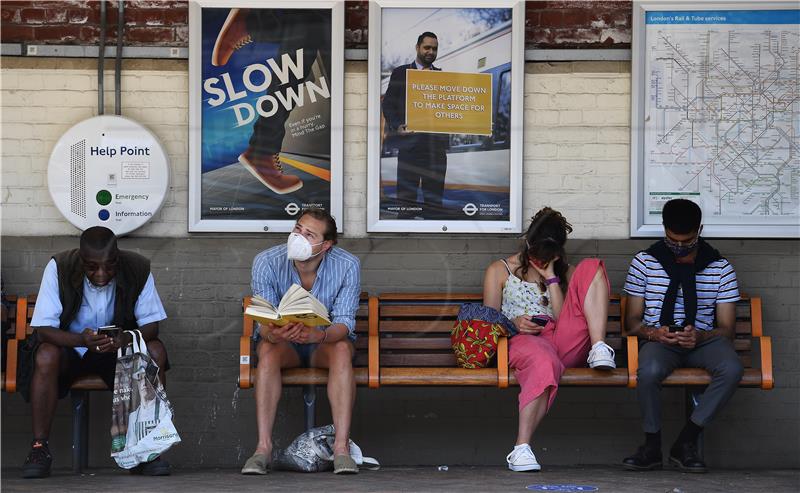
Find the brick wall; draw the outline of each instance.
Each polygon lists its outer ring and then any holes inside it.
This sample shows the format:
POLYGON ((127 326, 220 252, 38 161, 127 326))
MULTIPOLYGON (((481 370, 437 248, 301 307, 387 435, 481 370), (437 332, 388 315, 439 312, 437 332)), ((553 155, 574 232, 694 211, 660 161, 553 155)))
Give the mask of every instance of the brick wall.
MULTIPOLYGON (((99 41, 100 29, 100 1, 62 0, 58 1, 4 1, 0 7, 2 14, 2 33, 0 37, 3 43, 69 44, 84 45, 94 45, 99 41)), ((174 0, 131 0, 125 2, 125 31, 124 42, 126 46, 147 45, 188 46, 188 5, 186 1, 174 0)), ((107 44, 116 43, 117 29, 117 2, 108 1, 107 6, 107 44)))
MULTIPOLYGON (((628 238, 630 70, 627 62, 528 63, 525 74, 523 217, 529 217, 544 204, 564 210, 575 227, 574 238, 628 238)), ((4 193, 2 235, 34 235, 73 234, 77 231, 58 213, 47 191, 47 161, 56 142, 70 126, 96 113, 96 61, 55 59, 5 58, 2 74, 2 189, 4 193)), ((122 88, 122 113, 150 128, 163 143, 171 161, 170 189, 163 207, 148 225, 136 231, 134 236, 187 236, 188 192, 188 74, 186 61, 139 61, 129 60, 123 65, 122 88)), ((345 67, 344 232, 349 237, 366 237, 367 140, 367 75, 365 62, 348 62, 345 67)), ((106 84, 106 111, 113 110, 113 85, 106 84)), ((105 78, 110 81, 114 73, 108 71, 105 78)))
MULTIPOLYGON (((526 39, 528 48, 629 48, 631 36, 631 0, 605 0, 601 1, 526 1, 526 39)), ((63 0, 59 1, 4 1, 0 7, 2 14, 2 32, 0 36, 3 43, 67 44, 90 45, 97 43, 99 38, 99 1, 63 0)), ((125 2, 125 46, 139 45, 188 46, 188 8, 186 0, 130 0, 125 2)), ((345 40, 347 48, 366 48, 368 37, 368 17, 369 1, 347 1, 345 8, 345 40)), ((117 1, 108 1, 107 6, 107 42, 116 43, 117 1)))
POLYGON ((526 45, 531 48, 630 48, 632 21, 632 2, 628 0, 574 0, 570 1, 526 1, 526 45))

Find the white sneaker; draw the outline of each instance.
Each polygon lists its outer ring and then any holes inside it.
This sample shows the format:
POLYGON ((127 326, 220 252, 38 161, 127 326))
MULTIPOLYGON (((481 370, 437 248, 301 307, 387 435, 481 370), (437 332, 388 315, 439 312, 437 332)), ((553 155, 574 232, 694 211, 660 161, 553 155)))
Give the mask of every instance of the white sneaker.
POLYGON ((590 350, 587 360, 590 368, 605 370, 615 369, 616 365, 614 359, 615 354, 614 350, 603 341, 598 341, 590 350))
POLYGON ((530 447, 529 444, 522 444, 514 447, 511 453, 508 454, 506 458, 509 469, 516 472, 531 471, 539 471, 541 467, 530 447))

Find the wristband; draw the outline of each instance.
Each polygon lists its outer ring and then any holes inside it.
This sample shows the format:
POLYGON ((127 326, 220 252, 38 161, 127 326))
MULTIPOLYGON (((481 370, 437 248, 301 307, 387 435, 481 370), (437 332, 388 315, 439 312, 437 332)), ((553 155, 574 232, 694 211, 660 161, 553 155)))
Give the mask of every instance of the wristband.
POLYGON ((271 338, 271 334, 269 331, 266 336, 266 338, 268 341, 268 342, 272 344, 276 344, 276 342, 271 338))
POLYGON ((544 282, 545 285, 548 286, 552 284, 556 284, 560 283, 560 279, 558 276, 554 276, 554 277, 546 279, 544 282))

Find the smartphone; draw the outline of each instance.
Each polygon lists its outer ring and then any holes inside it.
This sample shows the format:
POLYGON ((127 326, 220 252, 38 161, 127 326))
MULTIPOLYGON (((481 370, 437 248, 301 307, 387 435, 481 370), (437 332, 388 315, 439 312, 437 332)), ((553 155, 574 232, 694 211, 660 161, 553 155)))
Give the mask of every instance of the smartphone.
POLYGON ((105 335, 111 338, 117 338, 121 333, 121 328, 113 325, 98 327, 97 332, 98 335, 105 335))
POLYGON ((670 333, 681 332, 684 330, 684 327, 680 325, 676 324, 672 324, 670 325, 669 326, 669 331, 670 333))
POLYGON ((551 319, 551 318, 545 315, 532 315, 530 318, 531 322, 535 324, 543 327, 547 325, 547 324, 551 319))

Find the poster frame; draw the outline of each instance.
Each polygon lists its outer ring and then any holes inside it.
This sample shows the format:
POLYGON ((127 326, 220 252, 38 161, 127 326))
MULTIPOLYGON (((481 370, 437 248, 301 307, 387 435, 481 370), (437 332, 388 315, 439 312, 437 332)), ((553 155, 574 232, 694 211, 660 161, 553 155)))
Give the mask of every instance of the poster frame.
POLYGON ((336 220, 338 233, 343 231, 343 198, 344 60, 344 2, 333 0, 274 0, 268 3, 256 0, 191 0, 189 4, 189 147, 188 232, 290 232, 296 223, 295 219, 201 219, 202 171, 201 155, 202 139, 202 113, 201 109, 202 87, 202 14, 204 8, 245 8, 330 9, 332 22, 331 31, 332 38, 331 49, 330 127, 331 151, 330 213, 336 220))
MULTIPOLYGON (((646 16, 648 11, 659 11, 770 10, 790 10, 797 9, 797 3, 782 1, 711 1, 700 4, 676 0, 633 0, 632 56, 630 168, 631 172, 630 217, 630 237, 659 237, 664 235, 663 225, 659 224, 645 224, 646 213, 644 156, 645 152, 645 90, 647 81, 645 72, 647 64, 646 53, 647 40, 646 35, 646 16)), ((725 224, 710 224, 703 222, 703 237, 711 238, 800 238, 800 221, 789 217, 785 222, 778 224, 751 224, 737 223, 735 219, 725 224)))
POLYGON ((367 232, 375 233, 520 233, 522 225, 523 120, 525 25, 525 2, 516 0, 481 1, 477 0, 448 1, 390 0, 378 0, 370 3, 369 16, 368 91, 367 174, 367 232), (509 220, 495 221, 478 221, 443 219, 380 219, 381 188, 380 183, 381 161, 381 55, 382 37, 381 28, 383 8, 512 8, 511 79, 509 207, 509 220))

